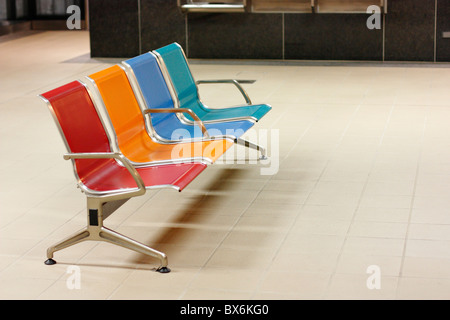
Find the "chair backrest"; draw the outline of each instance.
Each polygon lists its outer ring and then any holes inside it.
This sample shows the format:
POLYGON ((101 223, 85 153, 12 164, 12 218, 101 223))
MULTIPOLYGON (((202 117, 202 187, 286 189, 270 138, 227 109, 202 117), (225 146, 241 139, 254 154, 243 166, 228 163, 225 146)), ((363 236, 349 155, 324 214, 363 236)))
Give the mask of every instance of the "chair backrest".
MULTIPOLYGON (((124 64, 129 66, 132 70, 132 74, 135 78, 137 82, 139 91, 143 98, 147 108, 173 108, 175 107, 173 99, 164 77, 159 66, 156 58, 153 54, 149 52, 124 61, 124 64)), ((151 122, 154 127, 161 123, 173 118, 175 121, 176 115, 173 113, 151 113, 151 122)))
POLYGON ((202 111, 198 109, 197 103, 198 97, 199 99, 197 86, 191 72, 182 47, 177 43, 173 43, 153 51, 162 58, 164 65, 168 72, 179 101, 183 107, 190 108, 195 111, 200 118, 203 116, 202 111))
POLYGON ((92 80, 99 92, 112 124, 116 135, 118 146, 126 157, 135 151, 134 141, 139 141, 152 144, 152 141, 147 131, 144 115, 135 96, 126 74, 124 70, 119 65, 115 65, 96 73, 92 74, 87 78, 92 80))
POLYGON ((60 87, 40 95, 50 103, 48 105, 62 133, 68 152, 76 153, 87 152, 111 152, 109 138, 99 117, 86 88, 83 84, 78 81, 74 81, 60 87))
MULTIPOLYGON (((78 81, 74 81, 55 89, 47 92, 40 95, 46 102, 58 126, 69 153, 111 152, 111 146, 109 137, 86 88, 85 85, 78 81)), ((74 161, 75 173, 82 184, 87 185, 90 189, 89 178, 99 167, 103 167, 114 162, 114 160, 108 159, 85 159, 74 161)))

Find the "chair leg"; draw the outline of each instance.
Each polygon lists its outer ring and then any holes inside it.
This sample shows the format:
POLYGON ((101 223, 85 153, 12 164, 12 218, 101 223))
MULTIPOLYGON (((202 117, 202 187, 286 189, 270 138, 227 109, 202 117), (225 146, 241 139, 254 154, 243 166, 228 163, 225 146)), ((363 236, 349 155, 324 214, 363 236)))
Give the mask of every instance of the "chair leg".
POLYGON ((46 265, 52 265, 57 263, 53 258, 54 251, 55 252, 86 240, 99 241, 103 241, 129 249, 147 255, 154 257, 160 260, 160 267, 156 270, 161 273, 166 273, 170 272, 166 255, 165 254, 107 228, 103 226, 104 216, 108 216, 120 206, 123 201, 114 200, 113 202, 105 202, 101 199, 88 197, 87 201, 88 205, 87 224, 86 228, 68 238, 48 248, 47 253, 47 259, 45 262, 46 265))
POLYGON ((57 263, 53 258, 53 253, 86 240, 103 241, 129 249, 143 254, 151 256, 160 260, 161 264, 157 271, 161 273, 167 273, 171 271, 168 267, 168 260, 165 254, 127 237, 105 227, 96 228, 88 227, 87 229, 83 230, 47 249, 47 259, 45 262, 46 265, 52 265, 57 263))
POLYGON ((154 257, 160 260, 161 264, 157 271, 161 273, 167 273, 171 270, 167 267, 168 263, 167 258, 165 254, 147 246, 132 239, 118 233, 105 227, 102 227, 99 233, 100 238, 104 241, 138 252, 147 255, 154 257))
POLYGON ((68 247, 89 239, 90 233, 87 229, 83 229, 77 233, 64 240, 63 240, 47 249, 47 258, 48 258, 45 262, 46 265, 52 265, 56 263, 56 262, 57 261, 53 260, 53 256, 54 252, 61 250, 68 247))
POLYGON ((268 159, 267 157, 265 148, 252 142, 245 140, 241 138, 237 138, 235 141, 237 144, 254 149, 260 152, 261 153, 260 160, 264 160, 268 159))

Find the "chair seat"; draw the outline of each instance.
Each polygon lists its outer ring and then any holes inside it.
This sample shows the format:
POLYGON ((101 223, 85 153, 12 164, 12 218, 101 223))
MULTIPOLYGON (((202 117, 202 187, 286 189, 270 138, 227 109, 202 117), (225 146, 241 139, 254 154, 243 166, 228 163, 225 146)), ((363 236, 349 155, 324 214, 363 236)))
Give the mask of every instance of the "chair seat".
MULTIPOLYGON (((206 168, 206 165, 201 163, 185 163, 181 164, 173 164, 143 167, 136 168, 146 187, 147 188, 173 187, 178 190, 181 191, 196 177, 206 168)), ((102 162, 95 171, 91 171, 84 175, 83 172, 79 172, 80 180, 87 188, 96 192, 102 192, 106 193, 126 190, 136 188, 136 182, 125 167, 118 164, 116 160, 112 159, 99 160, 102 162)), ((81 161, 93 161, 91 160, 76 160, 77 164, 81 161)))
MULTIPOLYGON (((204 135, 201 130, 198 126, 192 125, 186 125, 177 120, 178 123, 174 123, 171 125, 165 122, 161 122, 153 126, 154 127, 158 135, 164 139, 169 140, 176 138, 179 133, 186 134, 187 138, 200 138, 204 135)), ((253 123, 249 121, 244 120, 242 121, 235 121, 215 123, 206 123, 204 124, 210 136, 233 136, 236 138, 240 137, 253 126, 253 123)))
POLYGON ((201 104, 201 102, 197 101, 197 106, 190 108, 196 110, 206 110, 201 117, 202 120, 206 122, 211 121, 217 121, 227 119, 245 118, 248 117, 254 118, 255 121, 258 121, 266 114, 271 110, 270 106, 265 104, 261 104, 244 106, 240 106, 224 108, 209 108, 201 104))
POLYGON ((124 143, 119 140, 121 152, 131 161, 136 165, 147 165, 152 162, 165 162, 169 161, 173 162, 190 160, 192 158, 197 159, 197 160, 202 158, 207 159, 213 163, 227 150, 233 145, 232 141, 224 139, 208 141, 184 142, 173 144, 158 144, 150 139, 144 130, 138 135, 124 143))

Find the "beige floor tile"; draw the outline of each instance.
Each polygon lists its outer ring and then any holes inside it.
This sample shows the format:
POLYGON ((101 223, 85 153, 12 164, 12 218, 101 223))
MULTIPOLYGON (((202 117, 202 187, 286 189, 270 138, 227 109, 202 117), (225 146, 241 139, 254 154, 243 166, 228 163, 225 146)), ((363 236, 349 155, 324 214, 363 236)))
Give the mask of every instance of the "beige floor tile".
POLYGON ((219 247, 214 253, 206 264, 205 267, 239 270, 264 270, 271 261, 275 253, 275 249, 271 248, 270 250, 265 248, 256 250, 255 249, 223 247, 219 247))
POLYGON ((198 273, 198 268, 181 267, 179 268, 174 268, 170 273, 164 274, 153 272, 148 272, 148 270, 132 270, 125 280, 116 288, 108 298, 114 300, 174 300, 179 299, 198 273))
POLYGON ((293 226, 291 232, 297 234, 302 234, 329 235, 344 236, 347 234, 350 227, 350 220, 341 220, 334 218, 306 218, 300 215, 298 219, 293 226))
POLYGON ((359 237, 353 236, 347 238, 344 246, 342 250, 343 254, 362 255, 376 255, 399 256, 403 255, 404 239, 388 238, 381 238, 359 237))
POLYGON ((212 289, 196 288, 192 288, 194 289, 189 289, 180 296, 181 299, 188 300, 231 300, 229 301, 238 300, 251 300, 253 296, 253 292, 247 291, 232 291, 212 289))
POLYGON ((396 297, 396 299, 401 300, 448 300, 450 297, 450 283, 449 279, 440 279, 428 278, 403 277, 399 279, 398 290, 396 297))
POLYGON ((291 272, 275 271, 269 273, 263 281, 259 293, 273 293, 285 295, 289 295, 290 294, 296 296, 296 299, 322 299, 326 292, 330 275, 323 273, 309 273, 291 272))
POLYGON ((16 276, 15 277, 1 278, 0 297, 4 300, 30 300, 39 299, 40 295, 48 289, 54 282, 54 280, 45 279, 41 278, 27 279, 16 276))
POLYGON ((435 258, 441 258, 450 259, 450 241, 444 240, 436 240, 408 239, 406 245, 405 256, 412 257, 435 258))
POLYGON ((336 274, 347 274, 364 275, 368 276, 373 273, 372 267, 376 266, 379 270, 381 276, 395 277, 399 276, 402 263, 402 258, 399 256, 387 256, 364 254, 360 255, 350 254, 342 254, 339 258, 339 262, 338 262, 335 270, 336 274))
POLYGON ((321 220, 325 219, 329 219, 332 221, 338 220, 342 220, 351 221, 357 207, 356 205, 339 205, 333 204, 331 205, 305 205, 302 209, 300 213, 299 220, 312 220, 317 219, 321 220))
POLYGON ((295 230, 291 230, 283 244, 282 250, 298 254, 317 254, 319 251, 323 254, 334 254, 340 252, 344 243, 345 237, 340 235, 316 234, 304 234, 295 232, 295 230))
POLYGON ((192 281, 189 287, 192 289, 211 289, 231 291, 254 291, 258 287, 264 272, 260 270, 237 271, 233 270, 216 268, 203 268, 192 281))
POLYGON ((355 217, 355 221, 373 221, 382 222, 403 223, 407 223, 409 219, 411 208, 394 208, 372 207, 367 207, 361 206, 356 210, 355 217))
POLYGON ((412 223, 409 227, 408 234, 408 238, 411 239, 434 240, 441 240, 450 241, 450 225, 446 224, 416 224, 412 223))
POLYGON ((419 278, 436 278, 450 279, 450 259, 446 258, 420 257, 408 257, 410 256, 404 258, 402 270, 402 275, 406 277, 419 278))
POLYGON ((325 255, 319 255, 314 252, 308 253, 301 253, 293 252, 290 250, 281 248, 274 259, 272 264, 270 267, 270 272, 279 272, 283 271, 287 273, 309 273, 332 274, 336 268, 336 265, 339 258, 339 253, 328 253, 325 255))
POLYGON ((348 231, 349 236, 362 237, 384 238, 399 239, 404 239, 407 233, 407 223, 378 222, 366 221, 355 221, 351 226, 349 232, 348 231))
POLYGON ((337 274, 332 277, 325 299, 349 300, 392 300, 396 298, 396 293, 398 282, 398 278, 394 277, 381 277, 379 281, 379 288, 368 285, 370 275, 337 274))

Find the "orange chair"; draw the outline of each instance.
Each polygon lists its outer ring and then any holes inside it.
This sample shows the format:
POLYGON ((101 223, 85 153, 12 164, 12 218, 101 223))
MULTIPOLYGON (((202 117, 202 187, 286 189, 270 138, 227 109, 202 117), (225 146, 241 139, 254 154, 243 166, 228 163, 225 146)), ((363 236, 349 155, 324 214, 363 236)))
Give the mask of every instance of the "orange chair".
MULTIPOLYGON (((96 89, 98 104, 102 105, 106 110, 117 138, 116 144, 125 157, 129 159, 134 165, 154 163, 183 162, 197 160, 213 163, 227 150, 233 145, 234 141, 231 139, 211 139, 193 142, 171 143, 163 143, 158 141, 155 137, 150 135, 147 129, 144 116, 123 68, 118 65, 113 66, 93 74, 87 77, 96 89)), ((181 109, 176 112, 190 112, 190 110, 181 109)), ((204 128, 201 122, 196 122, 200 127, 204 128)))

